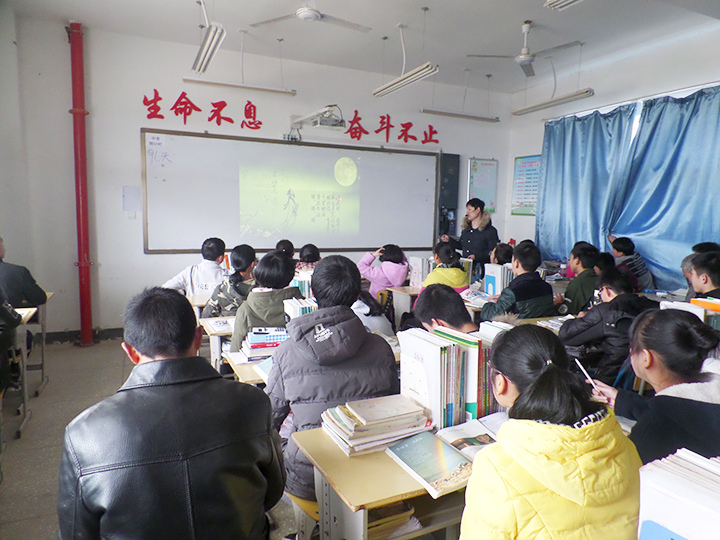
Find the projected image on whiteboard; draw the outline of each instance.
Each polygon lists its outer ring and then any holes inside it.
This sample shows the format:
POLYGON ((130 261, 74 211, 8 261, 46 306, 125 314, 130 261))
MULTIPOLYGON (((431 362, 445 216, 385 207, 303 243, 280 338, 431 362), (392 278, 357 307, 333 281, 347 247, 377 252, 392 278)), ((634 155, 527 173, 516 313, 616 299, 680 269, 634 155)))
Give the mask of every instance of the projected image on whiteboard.
POLYGON ((356 235, 359 231, 361 178, 355 161, 349 157, 340 157, 333 165, 329 163, 311 173, 302 171, 280 170, 276 167, 255 169, 241 168, 239 172, 240 192, 240 231, 242 235, 266 237, 276 237, 281 234, 323 235, 327 234, 356 235))

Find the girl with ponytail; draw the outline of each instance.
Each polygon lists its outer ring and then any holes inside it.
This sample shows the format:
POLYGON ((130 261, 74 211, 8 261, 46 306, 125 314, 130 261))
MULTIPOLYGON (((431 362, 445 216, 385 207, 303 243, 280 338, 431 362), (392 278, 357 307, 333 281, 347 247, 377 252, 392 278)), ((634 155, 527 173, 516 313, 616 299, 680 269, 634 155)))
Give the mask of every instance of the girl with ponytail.
POLYGON ((644 312, 636 318, 630 330, 630 360, 636 375, 649 383, 655 391, 655 396, 648 399, 629 391, 620 391, 596 381, 601 392, 596 397, 612 406, 619 415, 638 420, 630 435, 644 463, 666 456, 683 447, 707 457, 720 456, 720 375, 710 367, 714 360, 708 358, 720 344, 720 333, 704 323, 693 314, 675 309, 663 310, 655 309, 644 312))
POLYGON ((490 362, 493 392, 499 404, 508 408, 509 419, 497 432, 497 443, 488 446, 475 457, 473 473, 466 492, 466 505, 461 524, 461 540, 492 538, 515 539, 580 539, 607 538, 633 540, 637 537, 640 459, 633 445, 624 435, 613 414, 604 404, 594 401, 588 385, 568 370, 569 361, 562 343, 551 331, 534 325, 520 325, 495 338, 490 362))

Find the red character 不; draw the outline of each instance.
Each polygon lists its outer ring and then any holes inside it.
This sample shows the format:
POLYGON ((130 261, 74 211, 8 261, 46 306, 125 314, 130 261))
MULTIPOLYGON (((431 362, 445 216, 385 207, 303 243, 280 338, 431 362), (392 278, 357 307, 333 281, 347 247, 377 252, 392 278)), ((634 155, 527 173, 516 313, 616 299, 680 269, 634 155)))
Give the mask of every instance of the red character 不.
POLYGON ((398 139, 403 139, 403 142, 407 143, 409 139, 416 141, 417 137, 409 134, 409 130, 412 128, 413 124, 410 122, 401 124, 402 129, 398 139))
POLYGON ((229 117, 223 117, 222 114, 223 109, 228 105, 225 101, 219 101, 217 102, 212 102, 212 106, 214 107, 208 120, 210 122, 216 120, 217 125, 221 125, 221 121, 226 121, 230 123, 234 123, 233 119, 229 117))

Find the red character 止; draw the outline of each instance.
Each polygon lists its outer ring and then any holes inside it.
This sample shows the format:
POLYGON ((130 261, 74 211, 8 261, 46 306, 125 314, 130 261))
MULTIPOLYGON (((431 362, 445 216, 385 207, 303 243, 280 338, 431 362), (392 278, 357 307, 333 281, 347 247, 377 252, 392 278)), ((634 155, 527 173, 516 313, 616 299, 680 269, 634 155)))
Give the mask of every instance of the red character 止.
POLYGON ((386 135, 386 142, 387 144, 389 141, 390 128, 396 127, 391 124, 390 118, 390 114, 386 115, 380 115, 380 128, 374 131, 378 133, 382 131, 386 132, 385 137, 386 135))
POLYGON ((361 117, 359 117, 357 109, 355 110, 353 119, 350 120, 348 129, 345 133, 349 133, 352 139, 360 140, 363 134, 370 134, 360 124, 361 117))
POLYGON ((439 140, 433 138, 433 136, 438 134, 437 129, 436 131, 432 125, 428 125, 428 130, 423 132, 424 137, 422 141, 421 140, 422 144, 431 143, 439 143, 439 140))
POLYGON ((226 121, 230 123, 234 123, 234 120, 231 118, 222 116, 222 111, 228 104, 224 101, 219 101, 217 102, 212 102, 212 106, 214 107, 208 120, 209 122, 216 121, 217 125, 221 125, 221 121, 226 121))
POLYGON ((256 130, 261 128, 262 122, 256 119, 256 106, 252 102, 248 100, 246 104, 244 109, 245 119, 241 124, 241 129, 246 127, 249 129, 256 130))
POLYGON ((159 113, 161 109, 159 105, 159 101, 163 99, 159 95, 157 89, 154 89, 154 95, 153 99, 148 99, 147 96, 144 96, 143 101, 144 106, 148 107, 148 113, 147 118, 151 119, 155 118, 164 119, 164 116, 159 113))
POLYGON ((187 96, 186 92, 183 91, 176 102, 170 109, 174 112, 176 116, 183 115, 184 119, 184 125, 187 121, 187 117, 191 115, 193 111, 201 112, 201 109, 191 102, 187 96))
POLYGON ((412 128, 413 124, 410 122, 401 124, 402 129, 398 139, 403 139, 403 142, 407 143, 409 139, 416 141, 417 137, 409 134, 409 130, 412 128))

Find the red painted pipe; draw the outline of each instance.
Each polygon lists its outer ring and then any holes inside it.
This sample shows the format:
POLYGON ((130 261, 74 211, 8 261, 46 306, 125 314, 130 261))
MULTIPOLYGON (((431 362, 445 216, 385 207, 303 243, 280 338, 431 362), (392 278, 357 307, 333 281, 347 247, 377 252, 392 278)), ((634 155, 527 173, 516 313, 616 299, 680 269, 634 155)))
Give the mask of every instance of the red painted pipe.
POLYGON ((73 116, 76 202, 78 257, 79 284, 80 313, 81 323, 81 346, 89 346, 93 344, 92 307, 90 271, 89 228, 88 213, 87 174, 86 139, 85 115, 89 114, 85 107, 83 38, 82 23, 71 23, 68 32, 71 50, 72 92, 72 102, 73 108, 69 111, 73 116))

